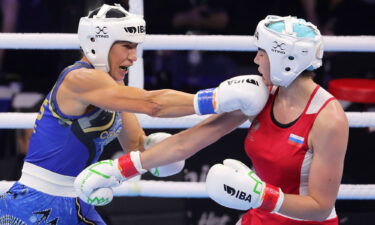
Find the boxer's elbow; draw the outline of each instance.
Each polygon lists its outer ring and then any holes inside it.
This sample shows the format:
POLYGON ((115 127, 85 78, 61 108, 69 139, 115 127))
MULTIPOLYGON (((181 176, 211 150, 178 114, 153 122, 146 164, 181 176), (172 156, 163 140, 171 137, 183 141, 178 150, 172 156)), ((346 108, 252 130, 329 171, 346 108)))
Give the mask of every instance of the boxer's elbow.
POLYGON ((301 218, 304 219, 310 220, 317 221, 321 222, 327 220, 330 215, 331 215, 333 208, 333 206, 321 206, 316 209, 310 212, 308 216, 305 217, 307 218, 301 218))
POLYGON ((329 208, 322 209, 314 216, 316 217, 316 221, 320 221, 321 222, 327 220, 331 213, 333 209, 333 207, 329 207, 329 208))
POLYGON ((167 104, 165 104, 164 105, 162 96, 165 91, 163 90, 159 90, 161 91, 148 91, 145 97, 145 104, 146 110, 145 114, 146 114, 152 117, 163 117, 167 108, 167 104))
POLYGON ((163 115, 162 111, 163 107, 160 105, 156 103, 152 102, 147 102, 147 107, 146 105, 144 113, 152 117, 162 117, 163 115))

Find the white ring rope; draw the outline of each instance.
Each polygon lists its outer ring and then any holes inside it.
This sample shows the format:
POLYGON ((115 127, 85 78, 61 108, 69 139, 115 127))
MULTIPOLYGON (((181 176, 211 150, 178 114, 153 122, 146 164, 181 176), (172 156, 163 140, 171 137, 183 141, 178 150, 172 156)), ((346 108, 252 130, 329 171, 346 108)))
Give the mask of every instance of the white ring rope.
MULTIPOLYGON (((218 51, 255 51, 256 49, 254 43, 253 36, 223 35, 147 35, 145 41, 142 45, 144 50, 195 50, 218 51)), ((77 34, 59 33, 0 33, 0 49, 79 49, 79 46, 77 34)), ((346 52, 375 52, 375 36, 323 36, 325 51, 346 52)))
MULTIPOLYGON (((133 182, 124 182, 118 187, 114 188, 114 196, 128 196, 151 197, 176 198, 209 198, 206 191, 205 182, 184 182, 162 181, 144 180, 133 182)), ((340 187, 337 199, 346 200, 375 200, 375 185, 370 184, 364 185, 342 184, 340 187)), ((0 181, 0 195, 6 192, 14 183, 14 181, 0 181)))
MULTIPOLYGON (((168 128, 172 129, 185 128, 190 128, 204 119, 209 116, 201 116, 195 115, 187 116, 176 118, 156 118, 152 117, 142 114, 136 114, 140 123, 143 128, 168 128)), ((0 129, 16 129, 33 128, 37 113, 0 113, 0 129)), ((375 112, 346 112, 349 122, 349 127, 375 127, 375 112)), ((239 127, 241 128, 248 128, 250 124, 249 122, 246 122, 239 127)))

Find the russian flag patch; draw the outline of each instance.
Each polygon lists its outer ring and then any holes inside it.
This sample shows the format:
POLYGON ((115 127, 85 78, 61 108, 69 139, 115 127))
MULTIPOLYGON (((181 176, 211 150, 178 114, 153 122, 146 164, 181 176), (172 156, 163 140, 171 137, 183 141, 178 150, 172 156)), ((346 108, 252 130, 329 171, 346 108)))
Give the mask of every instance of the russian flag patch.
POLYGON ((292 133, 291 133, 288 139, 288 143, 293 144, 291 145, 301 146, 303 144, 304 140, 304 138, 300 136, 296 135, 292 133))

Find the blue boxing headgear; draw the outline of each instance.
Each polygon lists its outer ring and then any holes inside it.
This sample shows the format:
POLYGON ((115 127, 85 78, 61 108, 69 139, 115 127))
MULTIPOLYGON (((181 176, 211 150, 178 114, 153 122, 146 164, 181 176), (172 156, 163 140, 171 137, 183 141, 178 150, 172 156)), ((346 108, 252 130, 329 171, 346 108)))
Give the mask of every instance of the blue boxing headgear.
POLYGON ((271 82, 275 85, 286 87, 294 81, 298 75, 302 73, 305 70, 313 70, 322 66, 323 48, 322 36, 316 26, 311 23, 304 20, 289 16, 285 17, 275 16, 268 16, 259 22, 255 34, 255 45, 259 48, 263 49, 268 55, 270 63, 270 76, 271 82))
POLYGON ((117 41, 127 41, 135 43, 142 43, 144 40, 146 31, 144 19, 140 16, 135 15, 128 12, 118 4, 112 6, 104 4, 99 8, 90 12, 88 16, 80 18, 78 33, 79 42, 84 54, 95 68, 108 72, 110 68, 109 67, 108 56, 111 46, 117 41))

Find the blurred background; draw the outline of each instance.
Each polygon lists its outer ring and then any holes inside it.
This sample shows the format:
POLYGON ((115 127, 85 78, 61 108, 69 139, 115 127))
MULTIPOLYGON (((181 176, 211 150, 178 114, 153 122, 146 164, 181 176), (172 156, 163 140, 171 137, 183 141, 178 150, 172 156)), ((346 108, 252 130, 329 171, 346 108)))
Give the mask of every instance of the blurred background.
MULTIPOLYGON (((144 0, 144 15, 147 25, 147 34, 208 35, 212 34, 233 35, 253 35, 258 21, 271 14, 283 16, 294 15, 315 23, 324 35, 375 35, 375 0, 213 0, 144 0)), ((145 90, 171 88, 193 93, 200 89, 214 87, 227 78, 243 74, 258 73, 253 60, 256 52, 176 51, 143 51, 145 75, 145 90)), ((0 112, 37 112, 42 99, 50 90, 62 69, 81 58, 78 50, 0 50, 0 112)), ((218 225, 234 224, 243 212, 228 209, 220 206, 208 199, 178 199, 117 197, 109 206, 98 208, 109 224, 120 224, 141 225, 145 224, 218 225)), ((70 0, 59 1, 43 0, 1 0, 1 32, 28 33, 76 33, 80 17, 104 3, 110 4, 119 3, 128 9, 128 1, 70 0)), ((251 164, 243 150, 243 142, 247 129, 238 129, 186 161, 186 167, 182 173, 166 179, 178 181, 205 181, 205 176, 210 166, 230 157, 251 164)), ((343 184, 375 184, 375 178, 372 174, 375 168, 373 161, 375 157, 374 128, 350 128, 350 137, 344 172, 343 184)), ((375 53, 353 52, 325 52, 323 67, 317 70, 316 82, 326 88, 330 80, 341 78, 375 78, 375 53)), ((0 180, 18 180, 23 158, 27 150, 29 131, 25 130, 0 130, 0 180)), ((338 200, 336 208, 340 218, 340 224, 375 224, 375 201, 338 200)), ((370 111, 375 109, 375 105, 354 103, 349 103, 346 107, 346 111, 370 111)), ((111 158, 121 147, 115 141, 105 151, 102 158, 111 158)), ((146 134, 161 131, 176 133, 181 130, 153 130, 147 129, 146 134)), ((157 179, 147 173, 142 179, 157 179)))

